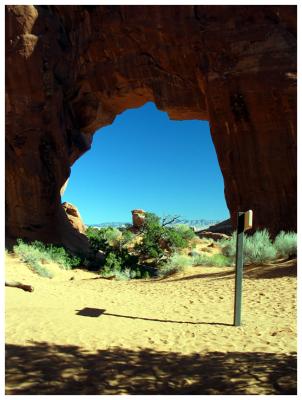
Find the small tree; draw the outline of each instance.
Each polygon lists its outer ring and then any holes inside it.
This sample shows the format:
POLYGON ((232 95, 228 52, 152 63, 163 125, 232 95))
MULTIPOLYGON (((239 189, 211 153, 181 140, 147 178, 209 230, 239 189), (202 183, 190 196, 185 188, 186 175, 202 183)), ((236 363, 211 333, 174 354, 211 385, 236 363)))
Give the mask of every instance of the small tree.
POLYGON ((153 259, 154 263, 158 264, 163 257, 165 253, 163 248, 162 241, 164 237, 165 228, 161 224, 159 217, 152 213, 146 213, 144 223, 141 229, 142 241, 135 246, 135 250, 137 251, 139 255, 142 260, 153 259))
POLYGON ((86 231, 86 235, 89 241, 90 246, 95 252, 95 253, 100 250, 102 251, 106 251, 108 247, 108 239, 106 233, 108 230, 108 228, 101 228, 99 229, 91 227, 88 227, 86 231))
POLYGON ((175 221, 176 217, 165 219, 163 223, 158 216, 152 213, 146 213, 144 223, 141 230, 142 241, 136 245, 135 249, 138 253, 141 259, 152 259, 155 266, 157 266, 165 261, 176 251, 187 246, 189 240, 195 236, 194 232, 188 227, 182 226, 166 226, 175 221))
POLYGON ((91 246, 95 251, 102 250, 104 253, 105 259, 102 271, 116 273, 127 273, 131 279, 134 277, 139 278, 157 274, 160 266, 164 265, 177 250, 187 246, 189 240, 195 236, 194 232, 188 226, 182 225, 171 226, 179 217, 167 217, 162 220, 156 215, 152 213, 146 213, 143 225, 136 236, 140 236, 140 241, 135 244, 133 248, 129 244, 134 237, 133 233, 126 230, 122 232, 116 229, 110 228, 94 229, 96 228, 88 228, 87 233, 91 246))

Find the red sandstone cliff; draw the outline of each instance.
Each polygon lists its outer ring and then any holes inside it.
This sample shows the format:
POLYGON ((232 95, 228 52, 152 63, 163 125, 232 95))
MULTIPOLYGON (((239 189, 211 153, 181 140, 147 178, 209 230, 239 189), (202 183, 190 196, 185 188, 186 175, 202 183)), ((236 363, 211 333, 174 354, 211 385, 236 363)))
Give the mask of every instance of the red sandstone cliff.
POLYGON ((60 190, 69 176, 72 163, 91 147, 92 136, 96 129, 112 123, 116 115, 129 108, 137 107, 148 101, 154 101, 159 109, 167 111, 172 119, 206 119, 210 121, 211 131, 225 183, 225 197, 234 222, 236 210, 253 209, 256 228, 268 227, 273 234, 281 229, 296 229, 296 6, 6 6, 6 227, 8 236, 51 241, 80 247, 82 238, 71 227, 61 207, 60 190))

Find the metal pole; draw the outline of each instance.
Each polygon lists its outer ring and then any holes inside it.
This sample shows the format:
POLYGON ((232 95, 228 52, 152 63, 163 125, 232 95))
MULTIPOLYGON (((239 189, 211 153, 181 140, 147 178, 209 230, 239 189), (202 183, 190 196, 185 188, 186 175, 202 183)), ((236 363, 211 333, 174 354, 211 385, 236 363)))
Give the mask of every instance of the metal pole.
POLYGON ((236 254, 236 266, 235 287, 235 291, 234 314, 234 326, 241 326, 241 314, 242 292, 243 266, 243 247, 244 225, 244 212, 238 212, 237 221, 237 231, 236 254))

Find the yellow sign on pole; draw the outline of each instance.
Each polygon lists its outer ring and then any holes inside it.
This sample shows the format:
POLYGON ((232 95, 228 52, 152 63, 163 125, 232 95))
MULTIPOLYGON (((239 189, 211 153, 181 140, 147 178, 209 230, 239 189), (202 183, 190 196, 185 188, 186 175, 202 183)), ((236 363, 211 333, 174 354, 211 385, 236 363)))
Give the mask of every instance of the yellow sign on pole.
POLYGON ((253 211, 251 210, 249 210, 244 213, 244 231, 248 230, 252 228, 253 220, 253 211))

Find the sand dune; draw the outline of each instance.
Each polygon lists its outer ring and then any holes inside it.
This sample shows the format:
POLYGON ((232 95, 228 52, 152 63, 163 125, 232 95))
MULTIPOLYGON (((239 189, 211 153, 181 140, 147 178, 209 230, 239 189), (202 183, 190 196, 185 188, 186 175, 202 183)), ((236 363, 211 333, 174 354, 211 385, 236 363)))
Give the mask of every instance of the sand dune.
POLYGON ((165 279, 145 281, 141 280, 128 282, 102 279, 97 279, 95 274, 81 270, 65 271, 52 264, 47 267, 54 272, 54 279, 42 278, 32 272, 16 258, 6 255, 6 278, 34 285, 34 292, 30 293, 14 288, 6 288, 6 394, 246 394, 295 394, 296 336, 296 274, 295 261, 265 266, 250 266, 245 269, 242 327, 233 327, 234 272, 230 268, 196 267, 165 279))

